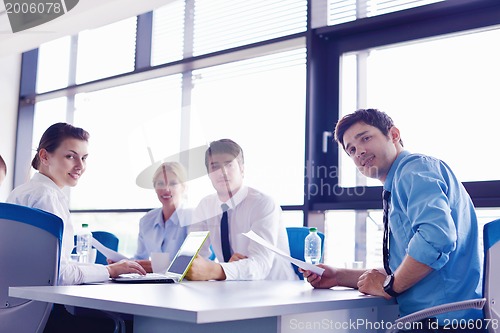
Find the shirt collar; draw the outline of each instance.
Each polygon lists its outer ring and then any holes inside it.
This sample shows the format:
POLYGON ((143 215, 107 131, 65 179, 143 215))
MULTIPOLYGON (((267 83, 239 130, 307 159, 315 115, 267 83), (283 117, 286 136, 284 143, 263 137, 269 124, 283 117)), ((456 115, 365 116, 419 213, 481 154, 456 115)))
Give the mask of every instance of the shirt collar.
POLYGON ((407 156, 411 154, 410 153, 409 151, 404 150, 398 155, 396 159, 393 163, 388 173, 384 183, 383 188, 387 191, 391 191, 392 187, 393 179, 396 171, 402 159, 407 156))
POLYGON ((248 187, 247 187, 243 185, 242 186, 230 199, 225 202, 222 202, 217 196, 217 203, 219 207, 223 204, 224 204, 228 205, 229 209, 233 209, 243 201, 246 197, 248 193, 248 187))
POLYGON ((64 196, 66 196, 63 191, 59 186, 57 186, 55 182, 51 179, 45 175, 44 175, 39 172, 38 172, 34 174, 32 178, 34 181, 42 183, 55 189, 59 192, 64 196))
POLYGON ((69 201, 67 196, 62 189, 57 186, 54 181, 45 175, 44 175, 39 172, 38 172, 33 175, 32 180, 32 181, 44 184, 44 185, 49 187, 55 190, 58 195, 60 199, 66 203, 66 205, 69 205, 69 201))
MULTIPOLYGON (((168 223, 172 222, 173 224, 178 225, 180 224, 180 220, 178 215, 180 208, 181 207, 177 208, 165 223, 165 225, 168 223)), ((163 225, 163 212, 162 208, 159 208, 160 212, 158 217, 155 222, 156 225, 163 225)))

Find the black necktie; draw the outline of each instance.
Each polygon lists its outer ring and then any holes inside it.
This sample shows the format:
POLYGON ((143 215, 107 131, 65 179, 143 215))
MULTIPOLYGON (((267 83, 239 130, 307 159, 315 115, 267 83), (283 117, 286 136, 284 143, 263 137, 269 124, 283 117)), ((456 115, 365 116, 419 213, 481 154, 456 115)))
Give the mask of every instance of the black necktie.
POLYGON ((228 262, 231 256, 230 244, 229 240, 228 221, 228 215, 227 211, 229 207, 225 204, 222 204, 221 207, 223 211, 220 228, 221 234, 221 238, 222 250, 224 258, 224 262, 228 262))
POLYGON ((384 226, 383 243, 383 259, 384 269, 389 276, 392 272, 389 266, 389 214, 390 202, 391 192, 383 190, 382 197, 383 195, 383 222, 384 226))

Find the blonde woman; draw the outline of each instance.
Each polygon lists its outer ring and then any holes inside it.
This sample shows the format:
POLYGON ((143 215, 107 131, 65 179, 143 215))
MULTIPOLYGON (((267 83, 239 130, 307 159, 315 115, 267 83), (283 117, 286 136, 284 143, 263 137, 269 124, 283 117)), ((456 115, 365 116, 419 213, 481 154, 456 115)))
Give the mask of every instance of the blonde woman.
POLYGON ((187 225, 191 222, 192 210, 183 207, 183 202, 185 198, 187 174, 184 168, 179 162, 163 162, 156 171, 152 180, 158 199, 163 206, 149 211, 140 221, 137 251, 135 257, 147 271, 152 271, 148 264, 148 260, 152 252, 161 252, 170 254, 170 261, 174 257, 187 235, 187 225))

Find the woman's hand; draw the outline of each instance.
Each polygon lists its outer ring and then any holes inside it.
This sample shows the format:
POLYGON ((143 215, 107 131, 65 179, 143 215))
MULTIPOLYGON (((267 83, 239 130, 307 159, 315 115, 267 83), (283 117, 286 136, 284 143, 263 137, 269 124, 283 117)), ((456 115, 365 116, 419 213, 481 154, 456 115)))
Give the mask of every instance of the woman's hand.
POLYGON ((121 274, 131 273, 135 273, 143 275, 147 274, 146 273, 146 271, 138 262, 130 260, 125 259, 118 262, 105 266, 108 270, 110 277, 113 278, 117 277, 121 274))

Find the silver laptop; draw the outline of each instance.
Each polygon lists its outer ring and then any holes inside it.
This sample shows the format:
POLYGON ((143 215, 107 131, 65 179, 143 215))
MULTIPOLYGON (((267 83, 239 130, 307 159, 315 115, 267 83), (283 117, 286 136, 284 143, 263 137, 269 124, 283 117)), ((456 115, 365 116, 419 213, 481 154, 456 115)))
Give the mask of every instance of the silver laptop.
POLYGON ((198 231, 196 232, 190 232, 184 241, 176 255, 169 266, 166 272, 162 274, 158 273, 147 273, 146 275, 142 275, 133 273, 127 274, 122 274, 118 277, 111 280, 118 283, 176 283, 181 282, 187 273, 199 251, 208 237, 209 233, 208 231, 198 231))

